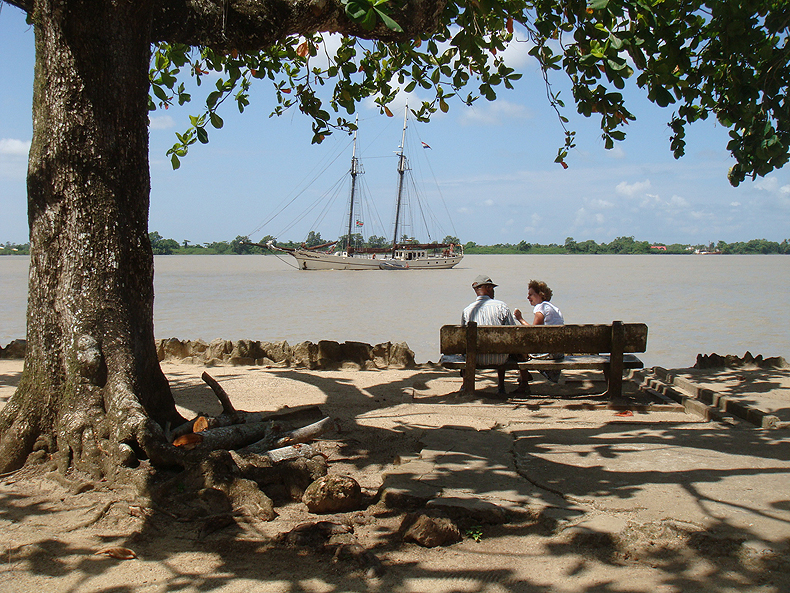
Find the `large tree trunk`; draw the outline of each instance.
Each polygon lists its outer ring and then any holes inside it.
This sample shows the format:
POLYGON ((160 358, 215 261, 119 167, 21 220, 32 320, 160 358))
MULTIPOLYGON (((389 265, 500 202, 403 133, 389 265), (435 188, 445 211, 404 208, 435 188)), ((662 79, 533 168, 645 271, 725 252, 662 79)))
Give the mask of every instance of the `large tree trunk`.
POLYGON ((149 84, 151 0, 118 0, 111 2, 44 0, 35 3, 36 63, 33 105, 34 129, 28 172, 28 197, 31 252, 27 332, 28 348, 20 385, 0 416, 0 472, 20 467, 40 436, 57 454, 60 467, 76 466, 93 474, 106 474, 119 463, 132 463, 136 454, 154 458, 167 452, 160 426, 181 421, 156 355, 153 328, 153 257, 148 238, 149 178, 147 105, 149 84))

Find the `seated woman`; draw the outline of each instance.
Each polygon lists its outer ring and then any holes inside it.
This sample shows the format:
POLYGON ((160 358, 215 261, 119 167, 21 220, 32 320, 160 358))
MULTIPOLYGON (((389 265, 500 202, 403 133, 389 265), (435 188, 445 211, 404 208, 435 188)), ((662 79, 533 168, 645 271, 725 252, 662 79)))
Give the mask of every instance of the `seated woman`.
MULTIPOLYGON (((527 299, 533 307, 533 319, 531 324, 525 319, 519 309, 515 309, 514 314, 515 319, 523 325, 564 325, 564 318, 559 308, 551 303, 552 291, 545 282, 536 280, 529 280, 527 299)), ((559 369, 549 371, 540 371, 546 378, 555 383, 559 381, 560 373, 559 369)), ((559 360, 564 359, 564 354, 547 354, 545 355, 534 355, 533 358, 549 358, 559 360)), ((528 383, 522 382, 515 392, 528 394, 530 392, 528 383)))
POLYGON ((560 310, 550 302, 553 295, 552 291, 544 281, 530 280, 528 287, 527 299, 533 307, 534 318, 532 324, 524 319, 520 310, 516 309, 514 312, 515 319, 523 325, 564 325, 564 318, 560 310))

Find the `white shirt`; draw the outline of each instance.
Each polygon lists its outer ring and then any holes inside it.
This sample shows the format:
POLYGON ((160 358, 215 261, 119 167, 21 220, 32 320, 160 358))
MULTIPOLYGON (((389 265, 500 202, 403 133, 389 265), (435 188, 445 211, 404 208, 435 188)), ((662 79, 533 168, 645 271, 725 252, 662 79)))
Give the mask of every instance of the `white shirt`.
MULTIPOLYGON (((466 325, 468 321, 473 321, 480 325, 516 325, 515 319, 512 313, 508 307, 504 302, 491 298, 486 295, 479 295, 476 300, 463 310, 461 324, 466 325)), ((502 365, 507 359, 509 354, 477 354, 477 364, 484 366, 493 365, 502 365)))
POLYGON ((533 314, 542 313, 544 318, 544 325, 564 325, 564 318, 561 312, 558 308, 548 301, 544 301, 534 306, 533 314))

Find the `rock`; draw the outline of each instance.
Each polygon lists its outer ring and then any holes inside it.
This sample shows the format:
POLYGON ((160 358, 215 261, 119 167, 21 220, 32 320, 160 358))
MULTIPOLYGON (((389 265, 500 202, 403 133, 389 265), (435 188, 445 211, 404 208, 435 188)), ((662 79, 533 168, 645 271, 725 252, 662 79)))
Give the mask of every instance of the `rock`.
POLYGON ((362 505, 362 494, 360 485, 351 476, 329 475, 318 479, 308 486, 304 493, 302 500, 307 506, 310 512, 318 514, 344 512, 356 510, 362 505))
POLYGON ((318 346, 308 341, 305 341, 293 347, 293 359, 295 364, 306 367, 308 369, 313 370, 318 368, 318 346))
POLYGON ((359 368, 365 368, 368 363, 373 359, 373 348, 370 344, 359 342, 347 341, 340 345, 340 360, 344 363, 352 363, 358 365, 359 368))
POLYGON ((255 359, 247 357, 231 356, 228 362, 233 366, 251 366, 255 365, 255 359))
POLYGON ((404 519, 400 529, 404 541, 412 541, 424 547, 434 547, 451 545, 461 540, 462 536, 460 531, 453 521, 448 518, 424 513, 420 514, 408 514, 404 519))
POLYGON ((201 489, 197 493, 202 506, 205 508, 208 515, 214 515, 227 514, 232 512, 232 504, 226 493, 216 488, 210 487, 201 489))
POLYGON ((389 367, 389 357, 391 345, 390 342, 376 344, 372 350, 372 355, 373 361, 376 367, 382 369, 389 367))
POLYGON ((238 340, 234 345, 230 354, 230 358, 232 365, 234 359, 245 359, 253 362, 243 364, 253 364, 255 359, 261 358, 265 356, 265 353, 261 347, 261 342, 249 340, 238 340))
POLYGON ((441 509, 443 514, 459 522, 471 522, 475 524, 502 524, 508 521, 507 511, 498 505, 472 497, 467 498, 457 497, 439 497, 429 501, 426 506, 430 509, 441 509))
POLYGON ((4 349, 0 347, 0 358, 11 359, 21 359, 25 357, 26 346, 27 346, 26 340, 22 339, 16 339, 9 343, 4 349))
POLYGON ((407 344, 403 342, 393 344, 390 349, 389 366, 402 369, 409 369, 415 367, 414 352, 409 349, 407 344))
POLYGON ((233 344, 231 341, 220 339, 215 339, 210 342, 204 356, 206 360, 218 359, 223 361, 229 359, 228 355, 233 351, 233 344))
POLYGON ((189 346, 176 338, 171 338, 164 341, 163 347, 164 349, 164 359, 177 359, 179 360, 190 356, 189 346))
POLYGON ((280 534, 277 538, 278 541, 287 545, 317 548, 322 546, 328 542, 331 537, 344 534, 353 533, 353 528, 348 525, 327 521, 320 521, 318 522, 307 522, 299 524, 290 531, 280 534))
POLYGON ((291 365, 293 356, 292 350, 286 340, 278 343, 265 342, 261 342, 260 346, 263 353, 263 357, 267 358, 276 363, 280 363, 289 366, 291 365))
POLYGON ((698 354, 693 368, 702 369, 731 368, 739 368, 745 366, 755 366, 761 368, 788 368, 789 365, 782 356, 765 358, 761 355, 753 356, 748 350, 742 358, 734 355, 728 355, 722 356, 715 353, 708 355, 698 354))
POLYGON ((274 509, 273 501, 263 492, 258 488, 257 484, 253 481, 242 478, 237 478, 231 483, 227 493, 231 501, 234 510, 238 510, 251 517, 265 521, 272 521, 277 515, 274 509))
POLYGON ((333 369, 338 367, 342 357, 341 346, 337 341, 322 340, 317 343, 317 360, 318 368, 323 369, 333 369))
MULTIPOLYGON (((301 366, 311 370, 319 369, 356 371, 391 367, 407 369, 416 367, 414 355, 406 343, 382 343, 375 346, 361 342, 349 341, 341 343, 324 339, 316 344, 306 341, 292 347, 285 341, 277 343, 255 341, 244 339, 234 342, 221 339, 214 340, 209 344, 201 340, 193 342, 170 338, 157 340, 157 355, 159 360, 177 360, 191 364, 247 366, 301 366)), ((17 357, 10 353, 13 344, 4 350, 0 347, 0 357, 17 357)), ((20 357, 24 357, 24 340, 19 340, 23 345, 20 357)))
POLYGON ((192 357, 202 357, 208 349, 209 345, 204 341, 199 339, 199 340, 187 342, 189 351, 192 357))
POLYGON ((301 458, 279 464, 278 465, 281 477, 280 482, 282 484, 289 499, 297 501, 302 500, 306 491, 311 484, 327 475, 327 466, 326 459, 321 455, 308 459, 301 458))

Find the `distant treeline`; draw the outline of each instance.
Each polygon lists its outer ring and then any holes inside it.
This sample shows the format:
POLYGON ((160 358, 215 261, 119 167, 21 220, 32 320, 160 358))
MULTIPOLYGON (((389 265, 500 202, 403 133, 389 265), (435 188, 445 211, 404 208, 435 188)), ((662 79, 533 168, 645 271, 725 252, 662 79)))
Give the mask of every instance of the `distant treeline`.
POLYGON ((780 243, 763 239, 756 239, 745 242, 728 243, 722 242, 696 245, 655 243, 644 241, 637 241, 632 237, 619 237, 608 243, 597 243, 591 239, 579 243, 569 236, 563 245, 555 244, 545 245, 523 241, 517 244, 478 245, 472 241, 464 244, 464 251, 468 254, 623 254, 684 254, 707 253, 738 254, 790 254, 790 242, 787 238, 780 243))
MULTIPOLYGON (((503 243, 492 245, 479 245, 474 242, 464 243, 465 254, 684 254, 707 253, 736 254, 790 254, 790 240, 786 239, 781 242, 756 239, 745 242, 727 243, 723 241, 700 245, 654 243, 646 241, 637 241, 632 237, 619 237, 608 243, 597 243, 592 240, 578 242, 569 236, 562 245, 552 243, 547 245, 522 241, 517 244, 503 243)), ((265 254, 275 251, 252 244, 248 236, 237 236, 234 240, 199 244, 193 244, 186 239, 180 243, 173 239, 163 238, 157 231, 148 233, 154 255, 189 254, 222 255, 265 254)), ((292 248, 303 246, 311 247, 327 243, 319 233, 311 231, 304 242, 279 242, 274 236, 266 236, 256 243, 265 246, 270 240, 281 247, 292 248)), ((351 236, 354 247, 386 247, 391 241, 383 237, 372 236, 365 240, 360 234, 351 236)), ((29 243, 14 244, 8 242, 0 246, 0 255, 29 255, 29 243)), ((460 244, 458 237, 447 236, 440 242, 460 244)), ((337 249, 345 249, 346 237, 337 242, 337 249)), ((403 236, 402 243, 417 242, 414 238, 403 236)))

